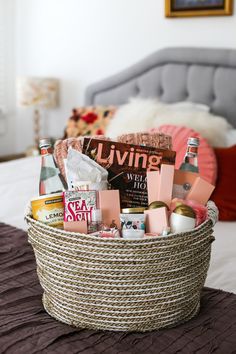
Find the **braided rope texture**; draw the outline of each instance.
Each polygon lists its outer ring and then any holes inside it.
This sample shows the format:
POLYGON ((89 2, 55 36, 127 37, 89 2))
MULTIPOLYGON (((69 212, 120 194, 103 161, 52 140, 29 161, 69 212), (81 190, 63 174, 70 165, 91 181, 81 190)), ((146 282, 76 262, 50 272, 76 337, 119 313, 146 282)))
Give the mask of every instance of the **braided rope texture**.
POLYGON ((60 321, 73 326, 94 329, 121 331, 138 331, 143 332, 161 328, 175 326, 192 318, 198 313, 200 306, 200 294, 205 281, 210 260, 211 244, 214 239, 211 228, 217 219, 217 209, 213 203, 208 203, 209 219, 192 231, 163 237, 155 237, 141 240, 103 239, 88 235, 67 232, 47 226, 40 222, 33 220, 30 214, 25 216, 29 226, 28 236, 36 257, 37 271, 40 283, 44 291, 43 298, 43 304, 45 309, 51 316, 60 321))

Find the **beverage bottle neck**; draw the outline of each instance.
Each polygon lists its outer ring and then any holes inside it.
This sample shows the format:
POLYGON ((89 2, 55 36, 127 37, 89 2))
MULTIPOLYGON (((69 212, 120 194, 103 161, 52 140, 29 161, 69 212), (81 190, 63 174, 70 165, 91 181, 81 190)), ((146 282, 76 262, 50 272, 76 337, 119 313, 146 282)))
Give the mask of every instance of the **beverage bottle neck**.
POLYGON ((54 168, 57 170, 57 167, 54 160, 53 155, 53 150, 51 146, 41 147, 41 166, 49 167, 54 168))
POLYGON ((188 145, 187 148, 185 156, 190 157, 188 158, 193 158, 197 157, 198 153, 198 147, 196 146, 188 145))
POLYGON ((194 172, 198 173, 199 172, 198 165, 198 146, 190 145, 188 145, 187 148, 183 161, 183 162, 180 167, 180 170, 182 170, 194 172))
POLYGON ((42 147, 40 152, 41 154, 41 156, 52 155, 53 151, 51 146, 46 146, 48 147, 42 147))
POLYGON ((190 163, 195 166, 198 166, 198 147, 194 146, 188 145, 184 160, 185 163, 190 163))
POLYGON ((63 178, 60 173, 53 156, 53 151, 51 146, 45 146, 41 147, 41 170, 40 174, 39 191, 39 195, 43 195, 48 194, 61 192, 66 189, 66 184, 63 178))

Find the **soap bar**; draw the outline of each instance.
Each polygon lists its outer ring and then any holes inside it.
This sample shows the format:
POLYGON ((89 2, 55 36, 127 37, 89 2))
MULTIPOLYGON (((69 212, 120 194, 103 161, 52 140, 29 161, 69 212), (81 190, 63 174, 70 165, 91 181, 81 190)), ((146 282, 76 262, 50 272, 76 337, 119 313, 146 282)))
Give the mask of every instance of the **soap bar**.
POLYGON ((215 186, 211 184, 202 178, 201 177, 197 177, 192 187, 187 195, 185 199, 188 200, 193 200, 200 203, 201 204, 205 205, 208 201, 212 193, 215 188, 215 186))
POLYGON ((161 208, 146 210, 144 212, 146 215, 146 233, 155 233, 162 234, 163 230, 167 228, 169 226, 168 221, 168 213, 166 207, 161 207, 161 208))
POLYGON ((148 204, 152 203, 154 201, 160 201, 165 202, 169 207, 171 202, 172 196, 173 183, 174 175, 174 166, 172 165, 162 164, 160 172, 158 171, 147 171, 147 177, 148 199, 148 204))

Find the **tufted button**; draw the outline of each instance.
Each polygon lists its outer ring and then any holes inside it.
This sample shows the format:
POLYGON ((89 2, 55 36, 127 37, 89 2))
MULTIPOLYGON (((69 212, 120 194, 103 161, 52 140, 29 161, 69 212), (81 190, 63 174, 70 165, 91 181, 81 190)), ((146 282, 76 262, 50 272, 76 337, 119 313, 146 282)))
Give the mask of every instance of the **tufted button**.
POLYGON ((162 96, 164 94, 164 90, 161 86, 159 89, 159 96, 162 96))
POLYGON ((140 89, 138 85, 136 83, 135 87, 135 91, 137 95, 140 91, 140 89))
POLYGON ((213 92, 211 99, 213 101, 215 101, 217 97, 216 96, 213 92))

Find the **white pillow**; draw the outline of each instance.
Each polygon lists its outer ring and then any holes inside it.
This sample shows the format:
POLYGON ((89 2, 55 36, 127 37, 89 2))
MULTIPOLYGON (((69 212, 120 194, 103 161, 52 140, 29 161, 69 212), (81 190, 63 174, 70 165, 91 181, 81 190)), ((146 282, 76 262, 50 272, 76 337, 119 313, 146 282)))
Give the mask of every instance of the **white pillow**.
POLYGON ((210 107, 206 105, 202 104, 185 101, 181 102, 180 102, 169 104, 168 105, 169 108, 172 109, 190 110, 190 109, 199 111, 203 111, 208 112, 210 111, 210 107))
POLYGON ((199 133, 206 139, 211 146, 216 147, 222 147, 227 146, 227 132, 232 128, 225 118, 211 114, 211 113, 203 110, 187 109, 173 109, 167 106, 163 110, 159 110, 156 116, 152 123, 154 127, 158 127, 165 124, 170 124, 180 126, 185 126, 193 129, 199 133))
POLYGON ((118 135, 146 131, 151 128, 156 128, 164 124, 171 124, 180 126, 186 126, 199 132, 203 137, 207 139, 210 145, 215 146, 227 146, 226 134, 232 128, 224 117, 215 116, 209 112, 209 107, 199 104, 188 102, 182 102, 171 104, 166 104, 154 99, 132 98, 129 103, 120 107, 115 114, 107 130, 107 135, 115 139, 118 135))
POLYGON ((115 138, 121 134, 132 133, 147 131, 151 127, 157 111, 159 104, 157 100, 153 99, 147 99, 131 98, 127 104, 120 106, 114 115, 110 122, 105 134, 111 138, 115 138))

